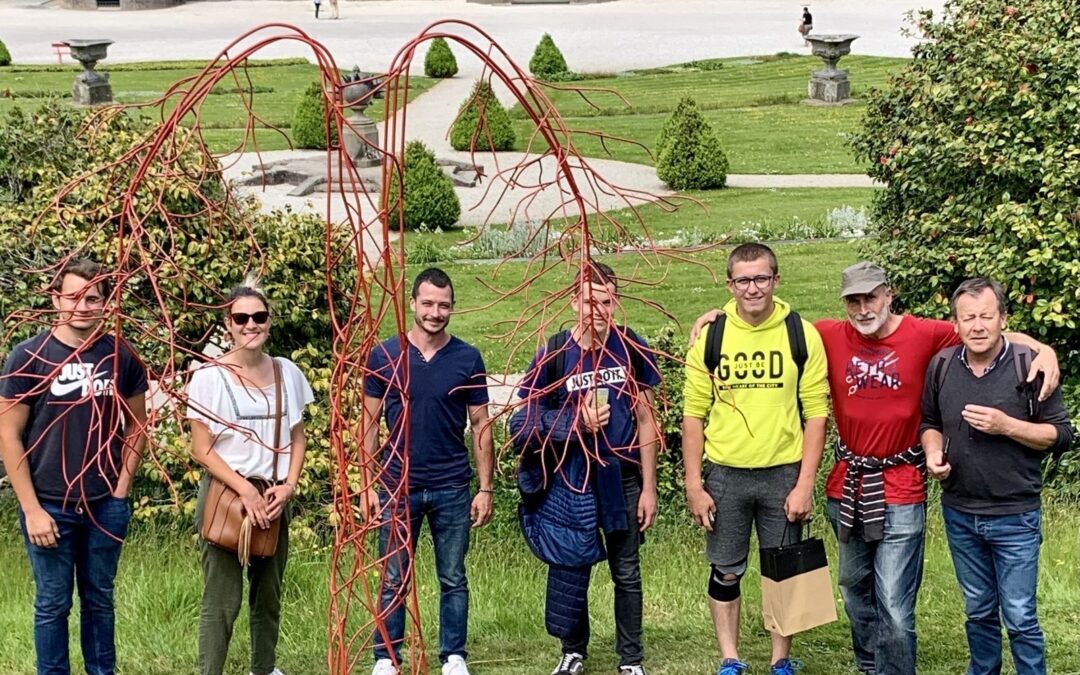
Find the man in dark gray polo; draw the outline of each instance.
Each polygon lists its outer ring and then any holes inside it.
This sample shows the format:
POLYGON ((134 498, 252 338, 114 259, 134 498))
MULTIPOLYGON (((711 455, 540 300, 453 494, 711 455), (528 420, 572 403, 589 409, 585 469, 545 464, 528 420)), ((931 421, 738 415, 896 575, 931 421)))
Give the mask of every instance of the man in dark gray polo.
POLYGON ((1001 620, 1006 624, 1016 675, 1045 675, 1045 639, 1037 619, 1036 602, 1039 547, 1041 543, 1041 463, 1046 453, 1063 450, 1071 444, 1074 433, 1058 387, 1046 401, 1038 402, 1037 390, 1021 377, 1023 361, 1030 361, 1030 351, 1005 339, 1006 299, 1001 285, 984 277, 964 281, 951 297, 952 317, 963 345, 940 351, 928 369, 922 407, 921 437, 929 474, 942 482, 942 505, 946 532, 958 581, 965 596, 966 630, 970 653, 969 675, 990 675, 1002 672, 1001 620))

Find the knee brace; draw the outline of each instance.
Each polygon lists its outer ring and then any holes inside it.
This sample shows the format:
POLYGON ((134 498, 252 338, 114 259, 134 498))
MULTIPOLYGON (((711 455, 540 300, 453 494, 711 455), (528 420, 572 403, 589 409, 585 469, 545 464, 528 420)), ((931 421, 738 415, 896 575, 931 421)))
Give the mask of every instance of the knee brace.
POLYGON ((740 586, 742 574, 725 573, 716 566, 712 566, 710 572, 708 591, 709 597, 720 602, 730 602, 739 598, 741 594, 741 588, 740 586))

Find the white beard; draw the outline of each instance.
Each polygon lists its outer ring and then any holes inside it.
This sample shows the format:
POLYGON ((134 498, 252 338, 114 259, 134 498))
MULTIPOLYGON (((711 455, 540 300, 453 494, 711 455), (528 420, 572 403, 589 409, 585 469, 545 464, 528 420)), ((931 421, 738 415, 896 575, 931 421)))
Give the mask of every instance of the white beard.
POLYGON ((851 322, 855 329, 862 335, 868 337, 878 332, 888 321, 891 315, 887 310, 883 312, 875 315, 873 323, 868 325, 854 321, 851 322))

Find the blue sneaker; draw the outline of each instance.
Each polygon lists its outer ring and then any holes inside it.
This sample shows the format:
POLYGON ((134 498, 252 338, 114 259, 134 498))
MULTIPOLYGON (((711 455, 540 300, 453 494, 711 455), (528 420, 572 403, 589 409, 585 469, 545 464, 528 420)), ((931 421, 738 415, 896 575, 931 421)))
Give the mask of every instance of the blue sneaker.
POLYGON ((782 659, 771 665, 771 671, 772 675, 794 675, 795 673, 803 668, 803 664, 800 660, 782 659))
POLYGON ((742 675, 749 667, 746 663, 742 662, 737 659, 729 659, 731 658, 723 660, 717 673, 717 675, 742 675))

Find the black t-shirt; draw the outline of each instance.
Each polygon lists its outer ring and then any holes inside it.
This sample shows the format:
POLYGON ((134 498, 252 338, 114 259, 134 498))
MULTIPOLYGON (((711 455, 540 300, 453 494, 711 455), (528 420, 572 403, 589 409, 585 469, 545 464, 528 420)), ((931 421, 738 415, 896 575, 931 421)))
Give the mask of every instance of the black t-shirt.
POLYGON ((30 406, 23 442, 34 488, 39 499, 54 501, 96 500, 108 496, 121 470, 124 427, 124 408, 116 399, 117 394, 125 399, 145 392, 148 387, 146 371, 127 343, 117 344, 113 336, 103 336, 92 344, 77 350, 61 342, 47 331, 17 345, 8 356, 0 382, 0 397, 30 406))
POLYGON ((805 25, 813 25, 813 20, 812 15, 808 10, 804 10, 802 17, 802 23, 805 25))

